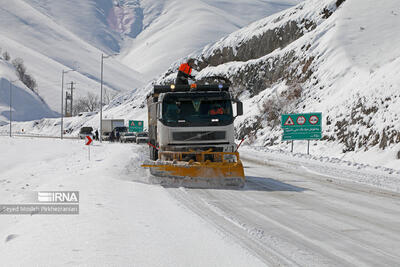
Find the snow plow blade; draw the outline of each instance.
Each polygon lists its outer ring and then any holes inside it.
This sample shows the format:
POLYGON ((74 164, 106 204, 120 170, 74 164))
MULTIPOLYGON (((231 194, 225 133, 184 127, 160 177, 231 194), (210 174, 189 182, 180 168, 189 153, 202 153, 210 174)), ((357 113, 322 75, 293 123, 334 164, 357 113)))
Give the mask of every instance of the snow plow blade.
POLYGON ((175 187, 204 188, 242 188, 245 183, 244 169, 237 152, 210 152, 159 152, 161 160, 145 162, 141 167, 149 168, 151 173, 154 177, 155 182, 167 187, 175 187), (196 161, 192 159, 187 162, 182 160, 186 156, 196 157, 196 161), (237 157, 235 162, 225 160, 226 156, 231 157, 237 157), (172 160, 163 160, 163 158, 168 158, 172 160), (210 158, 214 159, 211 162, 210 158), (208 161, 204 159, 209 158, 208 161))

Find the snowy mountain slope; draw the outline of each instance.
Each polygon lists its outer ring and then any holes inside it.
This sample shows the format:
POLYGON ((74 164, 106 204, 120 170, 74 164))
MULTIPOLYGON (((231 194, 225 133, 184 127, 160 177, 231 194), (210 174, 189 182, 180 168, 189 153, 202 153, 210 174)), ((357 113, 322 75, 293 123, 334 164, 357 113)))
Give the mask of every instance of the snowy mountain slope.
MULTIPOLYGON (((400 85, 399 72, 400 48, 392 45, 400 41, 399 7, 396 1, 387 1, 375 10, 373 0, 357 1, 309 0, 292 8, 259 21, 234 33, 207 47, 201 53, 189 55, 197 58, 198 78, 214 75, 224 75, 232 80, 234 93, 245 102, 246 114, 238 119, 237 133, 238 138, 246 137, 248 145, 263 146, 273 146, 279 149, 288 149, 288 144, 281 141, 280 114, 294 112, 322 112, 324 117, 323 124, 323 141, 316 143, 320 155, 343 157, 349 154, 363 162, 382 164, 393 167, 398 165, 397 155, 400 150, 399 95, 398 89, 400 85), (376 152, 386 150, 384 154, 376 152)), ((121 115, 130 107, 144 106, 143 98, 126 95, 127 100, 120 99, 110 111, 121 115)), ((170 83, 174 81, 177 66, 182 61, 177 61, 156 83, 170 83)), ((146 120, 145 114, 140 112, 140 110, 125 113, 146 120)), ((145 90, 152 90, 150 84, 145 90)))
POLYGON ((120 0, 116 1, 106 0, 97 0, 83 1, 73 0, 69 2, 28 0, 26 3, 92 45, 110 53, 121 52, 124 56, 123 62, 137 71, 143 73, 150 79, 166 70, 172 62, 192 52, 197 50, 227 34, 244 26, 253 21, 282 10, 301 2, 303 0, 237 0, 231 1, 191 0, 187 1, 169 0, 120 0), (170 53, 164 52, 167 47, 170 53), (79 13, 79 18, 75 15, 79 13))
MULTIPOLYGON (((24 61, 29 73, 37 80, 39 93, 54 111, 60 112, 60 105, 61 73, 62 69, 78 68, 77 72, 67 73, 65 82, 73 81, 77 83, 77 88, 75 92, 77 97, 84 96, 88 92, 99 93, 101 51, 66 29, 52 18, 34 8, 25 1, 18 0, 4 2, 1 7, 0 12, 0 46, 3 51, 8 51, 11 55, 11 59, 21 57, 24 61)), ((104 75, 105 89, 111 91, 118 92, 131 89, 142 85, 142 76, 136 72, 120 63, 113 58, 105 59, 104 75)), ((74 13, 75 17, 78 23, 80 18, 74 13)), ((55 2, 61 5, 61 0, 55 2)), ((48 2, 40 2, 44 5, 48 2)))
MULTIPOLYGON (((253 21, 287 8, 302 1, 300 0, 276 0, 272 1, 260 0, 236 0, 232 1, 214 0, 189 0, 185 1, 173 0, 142 0, 140 1, 120 1, 122 7, 132 2, 136 3, 135 10, 140 9, 143 15, 137 18, 142 30, 131 43, 127 42, 123 48, 123 62, 150 78, 165 71, 171 63, 179 59, 232 32, 248 24, 253 21)), ((130 23, 134 16, 132 15, 127 19, 130 23)))
POLYGON ((2 3, 0 13, 0 46, 2 50, 10 52, 12 58, 20 57, 24 60, 29 71, 39 84, 38 92, 54 111, 60 112, 60 78, 62 69, 78 68, 78 72, 71 72, 66 77, 66 82, 73 81, 77 83, 76 97, 84 96, 89 92, 99 93, 100 63, 101 50, 109 54, 121 52, 120 57, 106 59, 104 80, 106 89, 111 92, 119 92, 139 87, 143 76, 128 68, 132 67, 140 72, 144 72, 147 80, 162 72, 174 61, 214 40, 259 18, 285 8, 301 1, 297 0, 254 1, 238 0, 232 2, 220 1, 193 0, 189 3, 180 1, 166 0, 160 1, 152 0, 114 1, 110 0, 66 1, 17 0, 2 3), (128 67, 119 63, 118 59, 122 59, 128 67), (171 49, 179 46, 179 49, 171 49), (167 47, 169 52, 165 53, 167 47))
POLYGON ((45 117, 54 117, 58 115, 50 109, 42 100, 38 95, 33 92, 17 79, 14 68, 8 63, 4 62, 4 60, 0 59, 0 125, 7 124, 10 118, 10 81, 14 81, 11 87, 12 115, 13 121, 30 120, 39 119, 45 117))
POLYGON ((109 27, 109 20, 113 13, 114 6, 113 1, 107 0, 89 0, 81 1, 77 0, 61 1, 51 1, 29 0, 24 2, 29 5, 52 20, 56 23, 78 36, 90 44, 108 53, 116 53, 120 50, 121 40, 121 36, 113 28, 109 27))
MULTIPOLYGON (((248 64, 250 60, 259 59, 269 54, 274 51, 284 48, 301 37, 308 32, 314 30, 318 24, 320 24, 325 20, 323 12, 327 5, 327 1, 311 1, 309 0, 285 11, 269 16, 237 31, 206 47, 199 53, 195 53, 189 56, 197 58, 197 69, 201 70, 207 67, 214 67, 228 63, 232 66, 237 63, 240 64, 248 64)), ((181 61, 173 63, 165 75, 173 74, 181 61)))
MULTIPOLYGON (((374 1, 319 1, 309 0, 293 8, 255 23, 232 34, 211 46, 207 47, 198 56, 199 78, 211 75, 223 75, 229 77, 234 83, 236 94, 246 101, 247 106, 257 106, 240 119, 241 124, 238 128, 239 137, 248 137, 251 143, 259 145, 280 145, 280 113, 321 111, 324 115, 324 139, 339 142, 344 151, 362 151, 377 145, 383 148, 389 146, 393 149, 400 142, 399 113, 399 71, 400 49, 392 44, 400 41, 399 7, 396 1, 387 1, 379 7, 378 11, 373 9, 374 1)), ((173 80, 177 61, 159 82, 169 82, 173 80)))

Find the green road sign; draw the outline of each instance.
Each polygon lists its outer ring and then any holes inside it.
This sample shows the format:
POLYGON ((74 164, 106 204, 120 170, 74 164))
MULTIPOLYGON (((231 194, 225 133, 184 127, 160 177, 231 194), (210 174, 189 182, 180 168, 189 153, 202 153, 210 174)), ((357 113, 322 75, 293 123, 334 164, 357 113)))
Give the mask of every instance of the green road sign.
POLYGON ((130 120, 129 123, 129 132, 143 132, 144 122, 142 121, 138 121, 130 120))
POLYGON ((322 113, 307 113, 303 114, 281 114, 281 126, 284 131, 282 139, 283 141, 290 140, 316 140, 322 138, 322 113))

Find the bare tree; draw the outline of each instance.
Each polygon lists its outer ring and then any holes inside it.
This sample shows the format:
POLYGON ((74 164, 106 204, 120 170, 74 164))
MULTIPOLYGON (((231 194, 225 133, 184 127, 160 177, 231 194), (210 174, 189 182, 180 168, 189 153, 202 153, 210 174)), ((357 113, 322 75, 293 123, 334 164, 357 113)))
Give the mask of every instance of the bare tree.
POLYGON ((33 91, 37 88, 37 83, 35 79, 30 75, 26 73, 26 68, 24 64, 24 62, 22 58, 17 58, 13 60, 12 63, 16 70, 16 72, 19 78, 27 87, 33 91))
POLYGON ((110 103, 117 94, 117 93, 114 92, 109 90, 107 91, 105 87, 104 89, 103 104, 106 105, 110 104, 110 103))
POLYGON ((30 75, 26 74, 25 75, 23 78, 22 82, 29 88, 33 91, 37 88, 37 84, 36 80, 30 75))
POLYGON ((89 92, 88 92, 86 96, 78 99, 74 105, 74 112, 73 110, 74 115, 76 115, 82 112, 91 112, 96 111, 99 109, 100 105, 99 98, 96 94, 89 92))
POLYGON ((13 60, 12 59, 12 64, 15 68, 18 76, 21 81, 23 81, 23 79, 26 73, 26 68, 24 64, 24 62, 22 58, 17 58, 13 60))
POLYGON ((10 52, 5 51, 4 50, 3 55, 4 60, 9 61, 11 57, 9 53, 10 52))

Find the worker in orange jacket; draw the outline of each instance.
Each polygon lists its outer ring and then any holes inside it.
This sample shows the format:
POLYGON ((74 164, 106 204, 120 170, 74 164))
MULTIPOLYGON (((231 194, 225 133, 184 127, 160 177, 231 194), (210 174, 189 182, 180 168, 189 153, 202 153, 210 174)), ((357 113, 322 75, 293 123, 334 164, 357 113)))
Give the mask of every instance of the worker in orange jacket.
POLYGON ((179 68, 176 80, 176 82, 175 82, 177 85, 180 84, 188 85, 189 84, 188 80, 189 78, 193 80, 195 79, 195 77, 191 75, 192 70, 194 65, 195 60, 194 59, 190 59, 186 62, 188 63, 182 63, 179 68))

